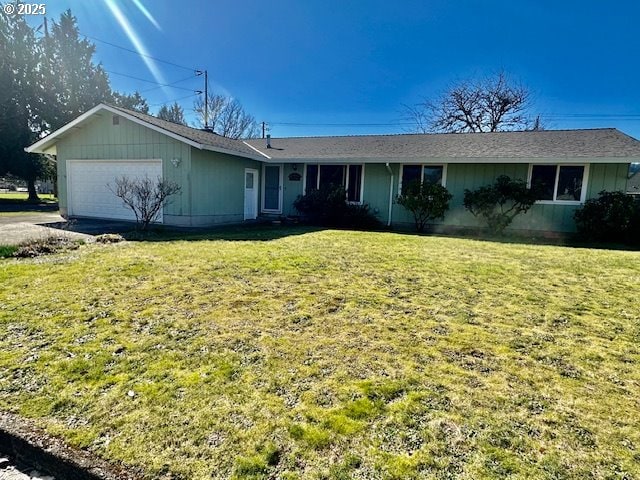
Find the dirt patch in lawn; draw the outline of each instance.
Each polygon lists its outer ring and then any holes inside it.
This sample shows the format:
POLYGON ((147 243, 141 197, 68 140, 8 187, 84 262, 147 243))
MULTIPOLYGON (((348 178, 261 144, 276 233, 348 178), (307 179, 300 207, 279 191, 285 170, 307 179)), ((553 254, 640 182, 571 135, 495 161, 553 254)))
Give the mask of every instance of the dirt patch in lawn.
POLYGON ((123 466, 110 464, 94 456, 89 452, 71 448, 59 439, 45 433, 30 422, 18 416, 7 413, 0 413, 0 455, 8 455, 20 464, 32 467, 64 480, 136 480, 142 478, 141 474, 123 466))

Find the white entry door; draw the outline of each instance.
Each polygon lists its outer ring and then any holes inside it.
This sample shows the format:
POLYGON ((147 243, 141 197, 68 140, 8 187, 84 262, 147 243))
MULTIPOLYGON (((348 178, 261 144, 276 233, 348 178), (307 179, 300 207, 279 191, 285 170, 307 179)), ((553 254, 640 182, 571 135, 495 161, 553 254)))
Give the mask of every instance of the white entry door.
POLYGON ((245 169, 244 192, 244 220, 251 220, 257 218, 258 208, 258 170, 254 169, 249 169, 245 169))

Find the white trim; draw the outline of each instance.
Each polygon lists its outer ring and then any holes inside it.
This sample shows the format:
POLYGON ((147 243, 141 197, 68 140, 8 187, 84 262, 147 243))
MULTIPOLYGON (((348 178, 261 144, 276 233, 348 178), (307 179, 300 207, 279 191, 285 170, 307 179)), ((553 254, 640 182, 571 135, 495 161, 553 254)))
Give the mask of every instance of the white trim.
POLYGON ((393 171, 389 163, 386 163, 386 169, 390 175, 389 196, 388 215, 387 226, 391 226, 392 220, 393 195, 394 177, 393 171))
POLYGON ((340 157, 330 158, 304 157, 278 158, 276 151, 273 158, 261 160, 268 163, 329 164, 337 164, 341 165, 366 163, 371 164, 420 164, 431 165, 454 164, 528 164, 532 163, 539 164, 550 164, 554 165, 561 161, 565 164, 575 164, 582 165, 590 163, 616 163, 614 164, 640 162, 640 157, 636 156, 604 157, 584 157, 562 158, 557 156, 552 158, 546 157, 439 157, 427 158, 403 157, 399 156, 395 157, 340 157))
POLYGON ((237 156, 258 161, 263 161, 264 159, 259 157, 246 154, 240 152, 219 147, 215 147, 208 145, 202 145, 201 148, 203 150, 216 152, 226 154, 237 156))
POLYGON ((421 182, 424 182, 424 173, 425 167, 441 166, 443 169, 442 173, 441 186, 446 187, 447 173, 447 163, 401 163, 399 168, 398 185, 398 195, 401 195, 402 189, 402 181, 404 165, 417 165, 421 166, 421 170, 420 175, 421 182))
POLYGON ((244 144, 256 152, 261 156, 265 158, 270 160, 272 158, 262 152, 245 141, 243 141, 244 144))
POLYGON ((364 186, 365 168, 365 164, 346 164, 345 167, 346 171, 345 180, 345 184, 344 186, 347 198, 347 203, 355 205, 362 205, 364 201, 364 186), (348 193, 349 177, 349 171, 351 166, 361 166, 360 199, 357 201, 349 201, 348 199, 349 191, 348 193))
POLYGON ((283 170, 284 172, 283 164, 279 164, 263 163, 262 168, 261 190, 262 190, 261 201, 262 199, 261 208, 261 213, 281 214, 283 206, 283 170), (278 198, 279 204, 279 209, 267 209, 264 207, 265 203, 265 177, 266 179, 265 171, 266 167, 279 167, 279 194, 278 198))
MULTIPOLYGON (((349 171, 349 167, 356 165, 362 167, 361 174, 360 197, 359 201, 347 201, 347 203, 357 205, 362 205, 364 201, 365 171, 366 166, 365 163, 338 163, 334 164, 322 164, 323 165, 329 165, 342 166, 344 170, 343 173, 343 187, 345 191, 346 198, 348 199, 349 171)), ((316 185, 316 189, 320 189, 320 181, 321 177, 320 170, 321 164, 308 163, 304 163, 303 176, 303 185, 302 194, 306 196, 306 190, 308 171, 308 165, 315 165, 317 168, 316 185)))
POLYGON ((306 188, 307 168, 307 164, 305 163, 304 162, 302 182, 303 189, 302 187, 302 195, 305 196, 306 194, 306 188))
MULTIPOLYGON (((534 203, 542 205, 581 205, 586 201, 587 189, 588 186, 590 163, 576 164, 564 162, 562 163, 557 163, 553 164, 556 169, 553 191, 553 200, 538 200, 534 203), (559 175, 560 167, 564 166, 584 166, 583 174, 580 200, 557 200, 557 192, 559 180, 559 175)), ((531 189, 532 174, 534 166, 543 165, 548 165, 550 164, 530 163, 528 170, 527 186, 531 189)))
POLYGON ((72 128, 85 121, 85 120, 99 111, 104 110, 123 117, 138 124, 145 126, 151 129, 164 134, 170 137, 199 149, 204 147, 200 144, 149 123, 120 110, 104 104, 99 104, 57 130, 30 146, 25 148, 26 153, 43 153, 48 147, 40 148, 44 145, 46 145, 72 128))
POLYGON ((104 104, 99 104, 57 130, 30 146, 23 149, 28 153, 45 153, 55 145, 50 145, 54 140, 62 135, 69 130, 76 127, 91 116, 100 111, 104 110, 127 119, 135 123, 143 126, 198 149, 203 150, 207 150, 262 161, 264 157, 269 158, 243 141, 243 143, 251 148, 262 156, 255 156, 244 154, 240 152, 219 147, 212 146, 199 143, 143 120, 117 108, 104 104))
POLYGON ((247 173, 252 173, 254 176, 254 185, 253 189, 255 190, 255 217, 249 218, 246 215, 246 205, 243 204, 243 220, 253 220, 257 218, 259 210, 259 173, 258 169, 252 168, 245 168, 244 171, 245 173, 243 181, 243 188, 244 200, 246 203, 246 189, 247 191, 246 183, 246 177, 247 173))

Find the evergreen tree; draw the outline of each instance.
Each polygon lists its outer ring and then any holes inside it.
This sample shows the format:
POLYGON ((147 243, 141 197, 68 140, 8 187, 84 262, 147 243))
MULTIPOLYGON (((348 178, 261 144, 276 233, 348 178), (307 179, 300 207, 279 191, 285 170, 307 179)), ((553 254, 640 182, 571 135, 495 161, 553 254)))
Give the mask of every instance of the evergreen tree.
POLYGON ((132 94, 128 94, 116 92, 113 92, 113 104, 120 107, 136 111, 147 114, 149 113, 149 107, 147 101, 137 91, 132 94))
POLYGON ((81 39, 76 19, 69 10, 61 14, 58 22, 53 22, 50 36, 45 40, 46 64, 48 69, 45 73, 53 87, 46 118, 51 130, 56 130, 81 114, 103 101, 109 102, 113 99, 108 77, 101 64, 96 65, 93 61, 93 56, 95 52, 95 45, 85 39, 81 39))
POLYGON ((166 105, 162 105, 158 112, 157 117, 163 120, 187 126, 187 123, 184 117, 184 111, 182 107, 175 101, 174 104, 169 107, 166 105))
POLYGON ((42 127, 41 113, 43 96, 41 71, 39 63, 39 55, 33 30, 26 24, 23 16, 0 13, 0 174, 10 173, 20 177, 27 181, 30 200, 38 200, 34 182, 44 170, 44 163, 41 156, 27 154, 23 149, 38 138, 38 133, 42 127))

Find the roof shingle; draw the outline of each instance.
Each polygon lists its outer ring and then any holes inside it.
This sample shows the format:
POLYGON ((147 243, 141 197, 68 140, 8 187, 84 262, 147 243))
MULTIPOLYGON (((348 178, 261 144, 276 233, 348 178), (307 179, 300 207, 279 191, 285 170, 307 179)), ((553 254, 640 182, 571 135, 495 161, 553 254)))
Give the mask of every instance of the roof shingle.
POLYGON ((137 118, 142 121, 168 131, 202 145, 210 147, 214 149, 222 149, 237 153, 243 156, 255 157, 260 155, 256 151, 249 147, 242 141, 226 137, 213 133, 163 120, 154 116, 112 105, 108 105, 112 108, 137 118))
POLYGON ((442 134, 413 134, 321 137, 275 138, 271 140, 272 148, 266 148, 265 140, 253 139, 245 142, 273 159, 288 160, 343 160, 368 158, 373 160, 447 158, 581 158, 640 157, 640 142, 614 128, 604 129, 556 130, 484 133, 442 134))

